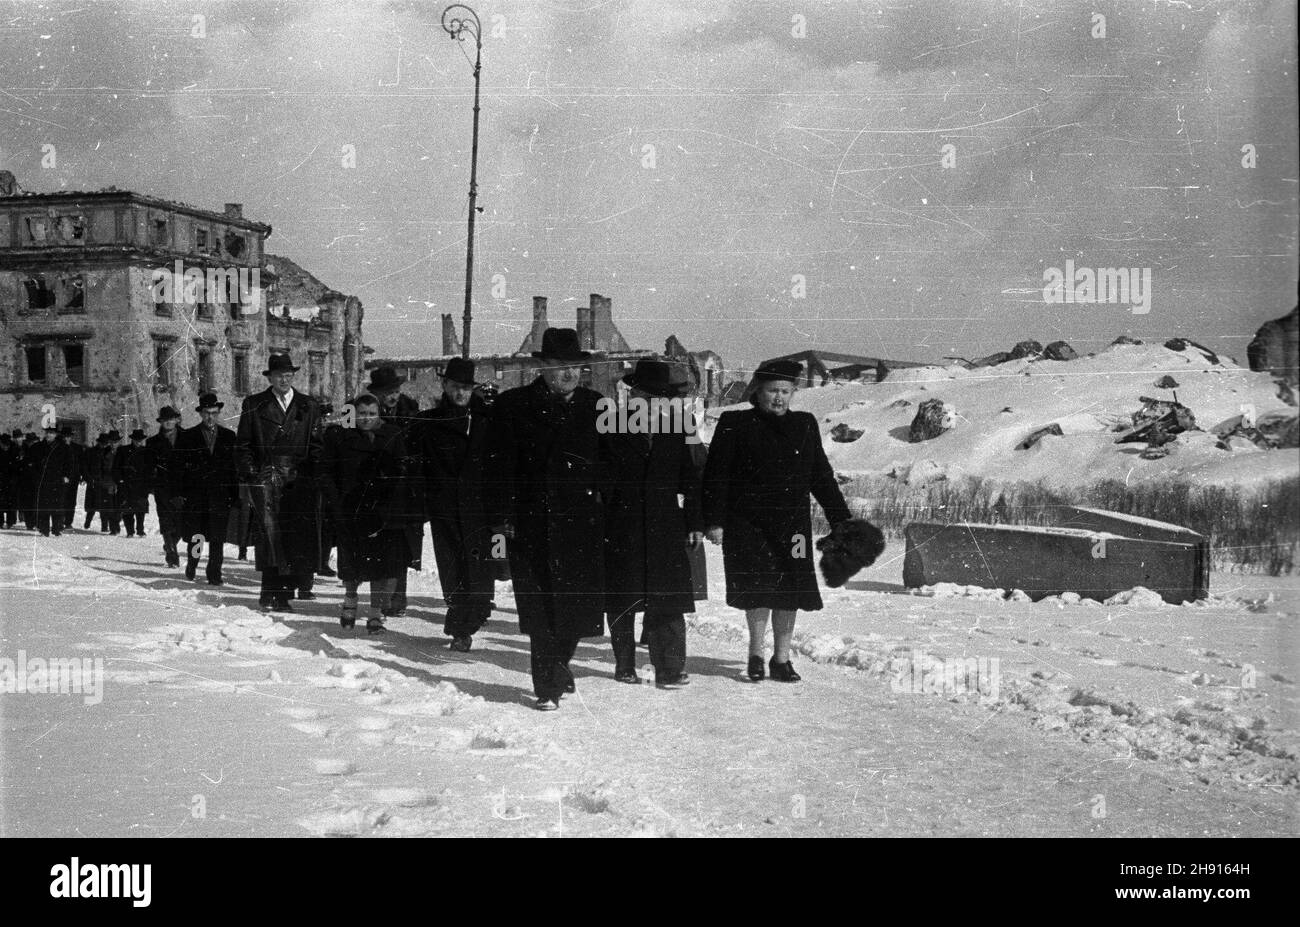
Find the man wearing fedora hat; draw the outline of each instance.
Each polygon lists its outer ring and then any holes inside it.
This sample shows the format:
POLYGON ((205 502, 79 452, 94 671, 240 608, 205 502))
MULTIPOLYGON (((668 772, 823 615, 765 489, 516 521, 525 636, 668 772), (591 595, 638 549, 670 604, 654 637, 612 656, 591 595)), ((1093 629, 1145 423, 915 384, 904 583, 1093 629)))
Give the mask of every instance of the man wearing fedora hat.
POLYGON ((186 539, 187 559, 184 575, 192 581, 196 576, 199 557, 206 551, 206 579, 209 585, 221 585, 225 543, 232 509, 239 504, 239 481, 235 459, 236 433, 218 423, 224 405, 213 392, 200 395, 196 410, 200 416, 200 424, 181 431, 177 439, 169 475, 173 502, 176 506, 181 520, 180 535, 186 539))
POLYGON ((492 533, 484 510, 482 482, 490 409, 475 389, 475 362, 459 357, 450 359, 442 375, 443 396, 434 408, 419 413, 413 435, 425 489, 425 504, 439 580, 447 608, 444 630, 454 651, 470 651, 473 637, 491 615, 494 581, 492 533))
POLYGON ((178 545, 181 530, 179 513, 172 498, 174 478, 171 468, 178 439, 181 413, 171 406, 162 406, 157 417, 160 431, 147 439, 146 446, 150 452, 153 464, 152 487, 163 543, 166 566, 179 567, 178 545))
POLYGON ((604 635, 604 530, 603 493, 606 489, 608 444, 597 428, 600 394, 581 385, 582 367, 591 354, 580 349, 576 329, 546 329, 541 349, 533 354, 543 362, 535 382, 503 392, 495 402, 488 438, 488 456, 484 493, 495 542, 505 537, 521 630, 530 637, 532 681, 539 711, 556 710, 560 696, 576 687, 569 666, 580 638, 604 635))
POLYGON ((37 510, 36 497, 37 475, 35 467, 37 456, 42 452, 38 445, 42 442, 35 433, 30 431, 23 434, 18 466, 18 503, 24 526, 27 530, 35 531, 37 527, 37 510))
POLYGON ((30 463, 35 480, 34 498, 37 528, 43 536, 60 535, 62 531, 66 488, 75 475, 73 453, 67 445, 59 439, 59 428, 53 424, 44 427, 43 441, 33 447, 30 451, 31 459, 30 463))
POLYGON ((74 528, 77 493, 80 483, 84 478, 85 456, 86 447, 75 441, 73 430, 70 426, 65 425, 60 428, 58 441, 67 446, 71 452, 72 463, 69 482, 65 485, 61 518, 63 528, 74 528))
POLYGON ((114 470, 116 455, 121 436, 115 428, 104 434, 104 445, 87 472, 95 481, 96 509, 99 513, 101 533, 120 534, 121 528, 121 516, 119 507, 118 488, 114 470))
MULTIPOLYGON (((83 460, 83 477, 86 487, 83 503, 84 513, 83 529, 89 530, 93 521, 95 513, 99 511, 98 492, 98 475, 108 440, 106 432, 100 432, 93 445, 87 448, 83 460)), ((108 530, 105 522, 103 530, 108 530)))
POLYGON ((288 598, 311 578, 320 560, 315 519, 316 497, 315 472, 321 451, 318 403, 293 389, 293 375, 298 369, 287 354, 273 354, 264 373, 270 387, 243 400, 237 433, 235 455, 240 479, 249 485, 256 525, 255 566, 261 575, 259 605, 274 612, 292 612, 288 598))
MULTIPOLYGON (((689 681, 685 672, 686 634, 684 612, 694 611, 694 589, 688 547, 693 550, 702 546, 701 476, 683 427, 674 427, 673 412, 662 403, 656 409, 653 400, 684 402, 690 380, 673 374, 676 365, 654 360, 640 360, 623 381, 630 389, 629 402, 650 408, 650 416, 663 418, 653 423, 647 415, 628 420, 646 422, 647 429, 611 435, 611 495, 607 501, 605 558, 607 620, 614 652, 616 681, 631 683, 640 682, 635 667, 635 620, 637 612, 644 612, 644 628, 658 687, 679 689, 689 681)), ((681 426, 687 413, 681 409, 675 423, 681 426)))
MULTIPOLYGON (((379 400, 380 419, 385 423, 397 426, 401 432, 404 447, 411 448, 414 444, 412 434, 420 411, 418 401, 400 392, 400 387, 407 379, 398 375, 395 368, 385 365, 372 370, 365 392, 379 400)), ((405 532, 412 559, 409 568, 420 570, 423 538, 423 512, 408 519, 405 532)), ((398 574, 396 586, 390 598, 390 604, 384 613, 385 617, 400 617, 407 607, 407 571, 403 570, 398 574)), ((418 466, 418 462, 411 460, 406 463, 412 470, 418 466)))
POLYGON ((129 435, 130 444, 119 448, 114 457, 114 477, 118 487, 118 501, 127 537, 145 537, 144 520, 148 510, 148 500, 153 480, 153 456, 145 444, 147 437, 143 429, 136 427, 129 435))

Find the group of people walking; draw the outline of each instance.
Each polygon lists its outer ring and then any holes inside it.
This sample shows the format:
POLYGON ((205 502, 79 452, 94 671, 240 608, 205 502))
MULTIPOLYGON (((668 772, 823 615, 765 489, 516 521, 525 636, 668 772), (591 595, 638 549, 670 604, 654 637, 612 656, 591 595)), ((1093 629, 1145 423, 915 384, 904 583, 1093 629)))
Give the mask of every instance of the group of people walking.
MULTIPOLYGON (((528 636, 535 707, 548 712, 577 687, 570 666, 580 639, 610 634, 616 680, 637 684, 635 622, 639 613, 657 686, 672 689, 687 685, 685 616, 703 596, 703 541, 722 544, 728 604, 746 611, 750 634, 748 680, 799 681, 789 656, 796 611, 822 608, 812 553, 810 495, 821 505, 831 526, 850 519, 812 416, 789 409, 802 368, 795 362, 770 362, 755 373, 750 409, 723 413, 707 453, 684 429, 664 426, 621 432, 606 429, 601 394, 580 384, 588 358, 572 328, 545 331, 537 380, 488 400, 469 359, 453 358, 444 369, 442 397, 432 409, 420 410, 392 368, 378 368, 341 418, 292 388, 296 367, 288 355, 272 355, 264 372, 269 387, 243 400, 235 430, 221 425, 223 404, 213 393, 199 400, 200 424, 181 430, 175 409, 161 410, 157 435, 132 432, 130 445, 118 448, 114 431, 82 454, 49 432, 42 452, 20 447, 18 467, 9 466, 9 441, 0 450, 3 498, 31 503, 37 527, 59 533, 79 479, 87 483, 87 512, 100 511, 102 528, 116 534, 123 515, 128 534, 142 534, 148 493, 154 494, 167 564, 177 567, 183 542, 189 579, 206 553, 206 582, 221 585, 223 546, 233 530, 254 550, 261 608, 273 613, 293 612, 292 599, 314 598, 313 577, 328 570, 329 547, 337 546, 337 575, 345 590, 338 621, 349 629, 359 620, 361 588, 369 584, 368 632, 381 633, 386 618, 404 613, 407 569, 420 569, 426 524, 446 607, 444 629, 452 649, 466 653, 493 610, 494 581, 511 579, 521 632, 528 636), (768 621, 774 631, 774 653, 764 662, 768 621)), ((642 359, 623 380, 637 402, 685 397, 690 383, 681 365, 642 359)))

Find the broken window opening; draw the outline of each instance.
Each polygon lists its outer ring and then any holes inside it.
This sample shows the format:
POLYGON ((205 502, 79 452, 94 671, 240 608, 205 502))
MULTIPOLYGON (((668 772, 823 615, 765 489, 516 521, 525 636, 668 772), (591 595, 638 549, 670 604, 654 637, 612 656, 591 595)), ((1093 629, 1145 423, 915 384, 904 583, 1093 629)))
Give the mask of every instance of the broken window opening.
POLYGON ((238 351, 233 354, 232 365, 232 389, 238 394, 245 394, 249 393, 248 356, 244 351, 238 351))
POLYGON ((84 347, 79 344, 68 344, 62 346, 65 370, 67 378, 72 385, 79 386, 85 385, 85 377, 84 362, 85 354, 84 347))
POLYGON ((212 351, 205 347, 198 350, 198 370, 199 392, 209 392, 215 389, 212 351))
POLYGON ((78 312, 85 312, 85 287, 84 276, 80 274, 62 277, 60 281, 63 294, 61 311, 78 312))
POLYGON ((52 308, 56 305, 56 294, 54 290, 47 282, 43 274, 36 274, 26 278, 23 282, 27 297, 28 310, 32 310, 52 308))
POLYGON ((44 344, 25 347, 27 370, 27 382, 35 384, 44 384, 46 380, 46 349, 44 344))

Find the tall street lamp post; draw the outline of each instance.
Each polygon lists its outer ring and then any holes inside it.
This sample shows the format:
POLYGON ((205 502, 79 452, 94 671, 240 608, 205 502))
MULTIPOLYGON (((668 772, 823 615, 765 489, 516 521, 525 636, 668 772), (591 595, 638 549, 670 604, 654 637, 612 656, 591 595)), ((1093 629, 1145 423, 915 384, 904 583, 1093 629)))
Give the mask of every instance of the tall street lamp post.
POLYGON ((477 188, 477 165, 481 56, 481 30, 479 18, 471 8, 462 4, 453 4, 443 11, 441 22, 444 29, 455 40, 463 41, 467 32, 474 38, 476 49, 473 70, 474 88, 473 126, 469 198, 465 293, 463 324, 462 356, 468 358, 470 354, 472 281, 477 188))

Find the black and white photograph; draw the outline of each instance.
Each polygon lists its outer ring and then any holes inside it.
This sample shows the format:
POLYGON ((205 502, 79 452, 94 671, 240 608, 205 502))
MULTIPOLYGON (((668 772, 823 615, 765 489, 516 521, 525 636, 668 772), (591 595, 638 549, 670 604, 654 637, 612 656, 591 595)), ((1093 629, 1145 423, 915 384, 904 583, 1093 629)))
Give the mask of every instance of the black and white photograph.
MULTIPOLYGON (((76 847, 103 838, 226 838, 405 837, 544 838, 1163 838, 1180 851, 1126 854, 1089 888, 1098 895, 1228 904, 1251 898, 1246 855, 1196 850, 1199 840, 1300 835, 1300 359, 1297 8, 1280 0, 21 0, 0 3, 0 838, 58 838, 62 864, 23 890, 52 899, 149 898, 148 876, 76 847)), ((1014 841, 996 852, 1034 857, 1034 843, 1014 841)))

